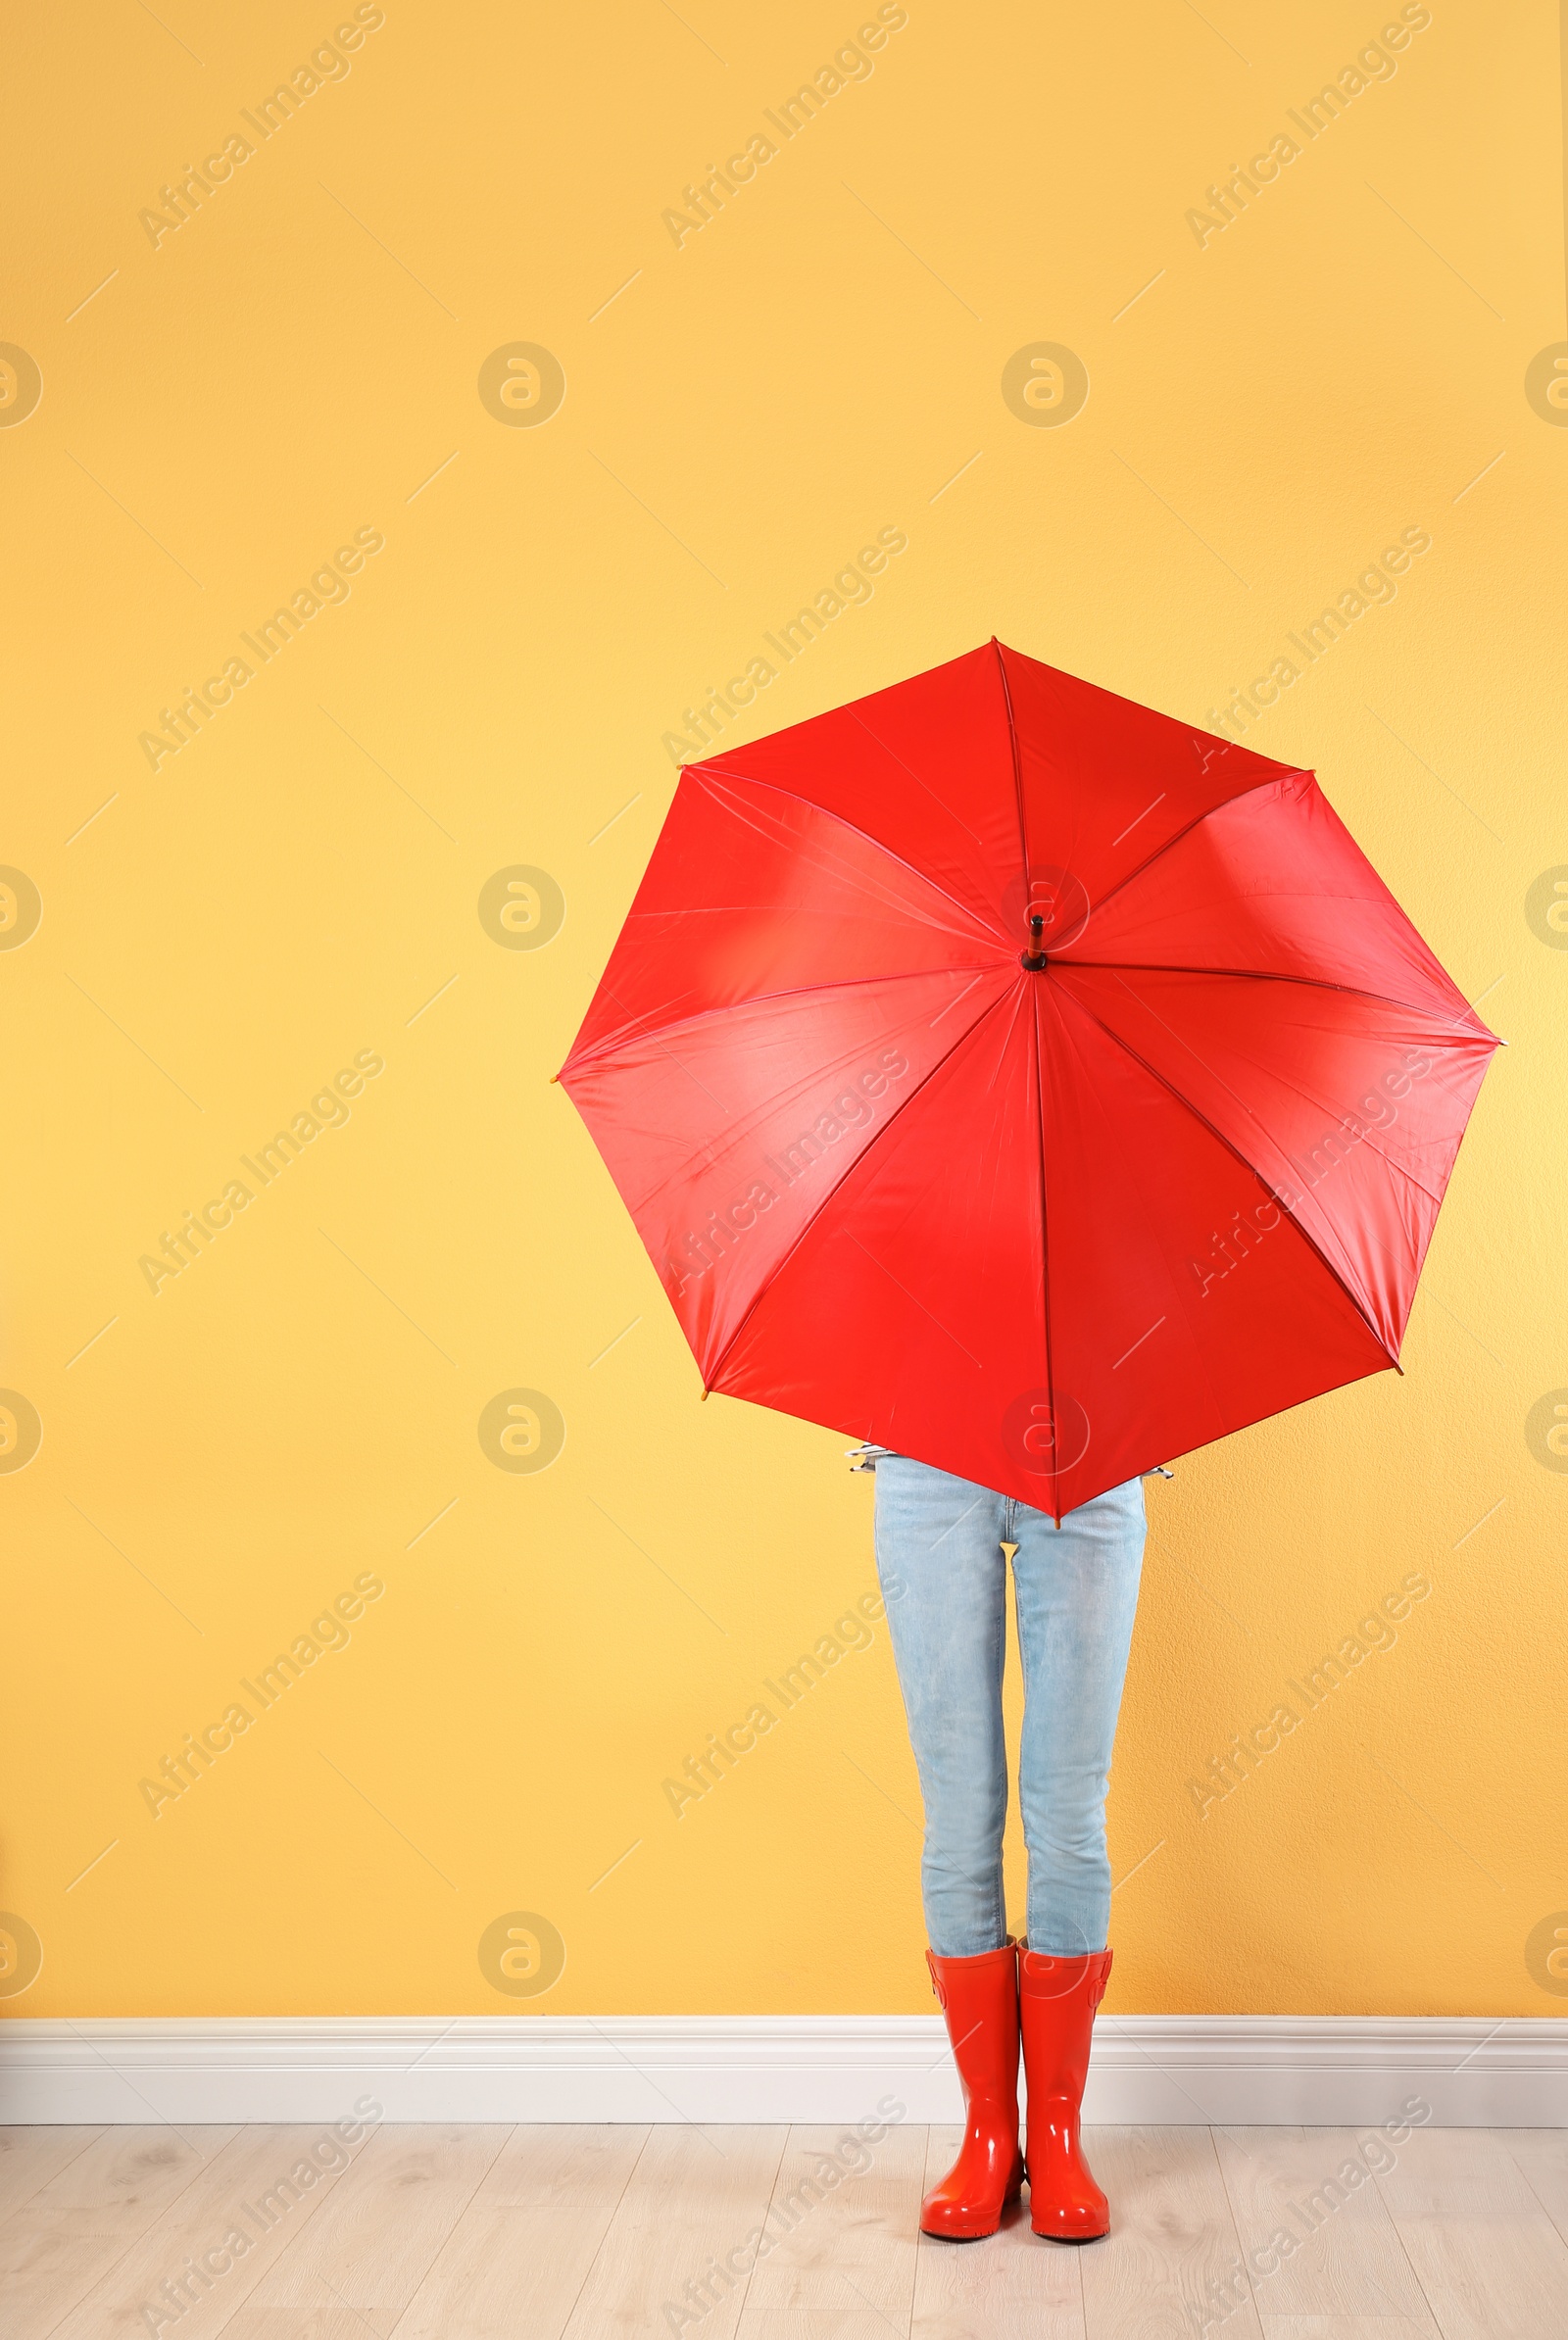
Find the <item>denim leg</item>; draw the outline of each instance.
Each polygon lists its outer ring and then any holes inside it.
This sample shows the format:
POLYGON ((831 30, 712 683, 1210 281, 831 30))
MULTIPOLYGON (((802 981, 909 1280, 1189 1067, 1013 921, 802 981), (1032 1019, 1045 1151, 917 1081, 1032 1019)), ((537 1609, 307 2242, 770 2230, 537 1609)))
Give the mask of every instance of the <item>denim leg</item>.
POLYGON ((1028 1940, 1032 1950, 1072 1957, 1105 1947, 1109 1923, 1110 1875, 1104 1828, 1104 1801, 1138 1594, 1146 1531, 1142 1481, 1134 1479, 1065 1515, 1058 1530, 1048 1515, 1016 1503, 1009 1507, 1008 1539, 1018 1543, 1013 1565, 1025 1702, 1019 1772, 1020 1808, 1029 1859, 1028 1940))
POLYGON ((1002 1700, 1005 1643, 1005 1558, 1001 1547, 1004 1497, 908 1458, 892 1454, 876 1464, 875 1536, 877 1566, 925 1809, 922 1891, 928 1941, 938 1956, 965 1957, 998 1949, 1006 1938, 1002 1851, 1008 1789, 1002 1700))

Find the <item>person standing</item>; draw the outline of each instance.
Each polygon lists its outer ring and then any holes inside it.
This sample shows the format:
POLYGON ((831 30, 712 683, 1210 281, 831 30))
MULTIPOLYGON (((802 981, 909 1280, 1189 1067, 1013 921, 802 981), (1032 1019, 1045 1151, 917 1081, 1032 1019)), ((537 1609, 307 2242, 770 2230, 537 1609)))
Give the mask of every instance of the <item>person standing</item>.
POLYGON ((1134 1478, 1054 1521, 1047 1513, 883 1447, 859 1449, 858 1467, 875 1470, 875 1555, 926 1813, 921 1877, 930 1972, 963 2087, 966 2121, 956 2162, 922 2203, 922 2231, 961 2241, 993 2234, 1027 2177, 1033 2232, 1066 2242, 1086 2242, 1109 2231, 1108 2205, 1082 2153, 1079 2122, 1093 2020, 1108 1979, 1110 1877, 1103 1806, 1135 1614, 1147 1528, 1142 1480, 1134 1478), (1006 1933, 1002 1841, 1009 1794, 1002 1701, 1005 1644, 1005 1580, 1010 1549, 1025 1703, 1017 1785, 1028 1859, 1027 1936, 1018 1942, 1006 1933), (1027 2086, 1027 2130, 1020 2145, 1018 2096, 1020 2044, 1027 2086))

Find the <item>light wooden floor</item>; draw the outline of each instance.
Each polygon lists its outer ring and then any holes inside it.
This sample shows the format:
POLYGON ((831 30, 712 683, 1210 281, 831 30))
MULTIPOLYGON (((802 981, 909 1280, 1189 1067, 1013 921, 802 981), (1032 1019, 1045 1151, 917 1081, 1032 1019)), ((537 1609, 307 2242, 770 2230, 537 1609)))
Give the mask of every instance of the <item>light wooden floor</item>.
POLYGON ((916 2238, 921 2185, 946 2166, 956 2132, 897 2127, 872 2152, 872 2168, 825 2192, 756 2270, 703 2309, 684 2288, 750 2234, 844 2130, 666 2127, 381 2127, 363 2141, 347 2168, 305 2192, 263 2237, 253 2209, 323 2133, 321 2128, 0 2128, 0 2329, 8 2340, 124 2340, 156 2330, 202 2340, 618 2340, 676 2331, 715 2340, 1125 2340, 1206 2333, 1254 2340, 1568 2340, 1568 2131, 1414 2131, 1390 2172, 1349 2191, 1273 2274, 1240 2271, 1276 2229, 1306 2236, 1305 2202, 1353 2151, 1357 2132, 1327 2129, 1098 2129, 1086 2139, 1117 2220, 1107 2240, 1076 2250, 1034 2240, 1018 2213, 994 2241, 955 2247, 916 2238), (238 2228, 252 2246, 203 2291, 185 2271, 238 2228), (179 2312, 160 2286, 185 2279, 190 2301, 179 2312))

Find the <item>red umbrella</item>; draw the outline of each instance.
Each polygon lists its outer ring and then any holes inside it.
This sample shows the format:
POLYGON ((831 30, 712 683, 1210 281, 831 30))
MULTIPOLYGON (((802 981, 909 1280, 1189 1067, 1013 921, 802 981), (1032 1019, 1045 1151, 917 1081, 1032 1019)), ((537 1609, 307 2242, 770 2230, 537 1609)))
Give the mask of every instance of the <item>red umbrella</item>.
POLYGON ((686 768, 625 925, 562 1075, 631 1213, 701 1369, 705 1387, 832 1426, 1061 1515, 1135 1473, 1396 1361, 1422 1260, 1494 1038, 1471 1010, 1306 772, 1205 734, 993 643, 881 693, 686 768))

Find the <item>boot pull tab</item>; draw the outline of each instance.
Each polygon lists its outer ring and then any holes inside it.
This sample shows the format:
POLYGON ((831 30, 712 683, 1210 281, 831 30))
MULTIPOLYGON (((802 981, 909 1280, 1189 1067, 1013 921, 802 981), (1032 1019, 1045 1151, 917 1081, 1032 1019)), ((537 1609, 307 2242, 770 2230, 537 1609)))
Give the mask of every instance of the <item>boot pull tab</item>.
POLYGON ((939 2005, 945 2013, 947 2004, 934 1958, 928 1949, 926 1954, 933 1991, 939 2005))

